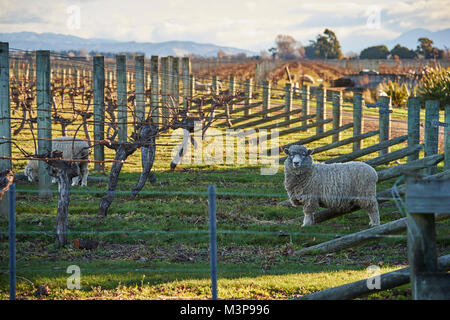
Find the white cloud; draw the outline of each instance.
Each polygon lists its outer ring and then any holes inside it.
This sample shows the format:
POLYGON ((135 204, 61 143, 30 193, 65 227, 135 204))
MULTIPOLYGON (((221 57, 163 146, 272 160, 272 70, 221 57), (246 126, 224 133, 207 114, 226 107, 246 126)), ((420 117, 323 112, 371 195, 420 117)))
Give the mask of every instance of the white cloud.
POLYGON ((363 46, 371 41, 391 40, 403 32, 415 28, 426 28, 432 31, 450 28, 449 10, 450 0, 409 1, 405 0, 380 0, 376 2, 369 0, 338 2, 330 0, 317 1, 265 0, 230 0, 226 1, 210 0, 192 0, 188 1, 174 0, 159 1, 117 0, 72 1, 66 0, 38 1, 24 0, 20 1, 0 0, 0 27, 3 32, 32 31, 71 34, 75 36, 146 42, 181 40, 215 43, 219 45, 234 46, 257 51, 267 48, 267 44, 272 43, 278 33, 290 34, 305 44, 328 27, 335 31, 342 44, 351 45, 357 42, 363 46), (79 5, 81 10, 81 29, 71 30, 67 27, 67 17, 66 8, 71 5, 79 5), (372 30, 367 28, 367 9, 375 4, 381 11, 380 29, 372 30))

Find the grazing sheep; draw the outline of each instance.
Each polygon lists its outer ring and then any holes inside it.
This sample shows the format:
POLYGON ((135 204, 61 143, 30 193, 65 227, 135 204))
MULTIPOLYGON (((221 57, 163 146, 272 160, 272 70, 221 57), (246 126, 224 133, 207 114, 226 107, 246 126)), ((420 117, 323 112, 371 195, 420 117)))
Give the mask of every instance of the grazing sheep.
MULTIPOLYGON (((57 150, 62 151, 64 159, 77 159, 88 160, 89 156, 89 146, 87 142, 79 138, 70 137, 64 136, 66 137, 58 137, 52 140, 52 149, 53 151, 57 150)), ((78 175, 72 179, 72 186, 79 185, 81 181, 81 186, 87 186, 88 168, 88 162, 79 162, 78 165, 78 175)), ((29 160, 24 170, 24 173, 27 177, 30 182, 37 181, 38 177, 39 160, 29 160)), ((56 178, 52 178, 52 183, 56 183, 56 178)))
POLYGON ((285 188, 293 206, 303 205, 304 219, 302 226, 312 225, 314 222, 314 214, 321 207, 335 210, 339 212, 346 211, 356 205, 358 205, 367 211, 370 219, 370 226, 380 225, 379 217, 378 204, 376 197, 376 185, 378 178, 377 172, 371 166, 361 162, 353 162, 329 164, 314 163, 311 155, 313 151, 301 145, 293 145, 284 150, 288 156, 284 164, 285 178, 285 188))

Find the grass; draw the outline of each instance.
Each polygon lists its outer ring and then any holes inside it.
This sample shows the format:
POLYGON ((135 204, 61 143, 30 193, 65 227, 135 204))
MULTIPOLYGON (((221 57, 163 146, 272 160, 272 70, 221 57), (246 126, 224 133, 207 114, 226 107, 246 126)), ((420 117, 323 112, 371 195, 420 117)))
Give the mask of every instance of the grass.
MULTIPOLYGON (((98 178, 86 188, 72 187, 69 214, 69 245, 59 249, 54 247, 54 231, 57 202, 56 189, 52 198, 44 201, 38 197, 37 186, 23 182, 17 182, 17 229, 18 299, 206 299, 211 297, 209 274, 209 233, 207 188, 211 183, 217 185, 218 261, 219 278, 218 287, 219 299, 288 299, 331 287, 367 278, 366 268, 371 265, 379 265, 383 273, 407 266, 406 235, 385 238, 336 253, 298 257, 292 254, 296 250, 368 228, 369 220, 365 212, 359 211, 336 218, 317 225, 301 228, 302 209, 276 206, 278 202, 287 198, 283 185, 284 175, 281 165, 276 174, 271 176, 260 175, 260 166, 222 164, 210 165, 180 164, 175 172, 169 170, 172 147, 179 140, 166 136, 158 139, 157 155, 154 167, 157 183, 147 185, 134 201, 129 200, 129 191, 137 181, 140 173, 139 151, 129 158, 121 173, 117 195, 106 218, 97 218, 98 205, 106 187, 106 175, 97 173, 90 166, 90 174, 98 178), (81 290, 67 290, 67 267, 71 265, 78 265, 81 270, 81 290), (99 246, 93 250, 76 250, 71 241, 77 238, 99 241, 99 246), (37 286, 46 284, 50 289, 49 296, 35 296, 37 286)), ((0 299, 8 299, 8 266, 7 217, 0 215, 0 299)), ((450 253, 449 222, 441 222, 437 228, 437 241, 440 255, 450 253)), ((371 299, 410 299, 410 288, 406 286, 365 297, 371 299)), ((381 224, 400 218, 401 214, 395 204, 388 202, 380 207, 381 224)), ((351 152, 351 144, 315 155, 316 162, 351 152)), ((315 130, 280 137, 280 145, 313 135, 315 130)), ((331 142, 331 137, 307 144, 311 149, 331 142)), ((378 191, 391 187, 395 178, 378 184, 378 191)), ((26 161, 13 161, 15 172, 22 171, 26 161)), ((378 137, 364 139, 364 147, 378 143, 378 137)), ((32 152, 33 144, 29 141, 20 145, 32 152)), ((341 140, 353 135, 351 129, 342 133, 341 140)), ((112 159, 113 153, 106 148, 106 159, 112 159)), ((405 113, 398 112, 399 119, 405 120, 405 113)), ((405 144, 391 147, 392 151, 402 148, 405 144)), ((24 131, 18 138, 30 138, 24 131)), ((375 155, 371 154, 358 160, 367 160, 375 155)), ((332 125, 327 124, 325 130, 331 129, 332 125)))

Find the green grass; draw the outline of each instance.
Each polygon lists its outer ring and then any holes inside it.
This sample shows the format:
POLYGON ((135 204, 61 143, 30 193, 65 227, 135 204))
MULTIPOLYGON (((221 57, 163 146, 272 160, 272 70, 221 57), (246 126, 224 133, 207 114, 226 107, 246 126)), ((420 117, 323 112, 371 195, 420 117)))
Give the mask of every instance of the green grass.
MULTIPOLYGON (((260 166, 219 164, 215 165, 181 164, 174 172, 169 170, 172 147, 164 145, 177 142, 168 136, 160 138, 154 168, 157 181, 154 185, 147 184, 141 194, 131 202, 129 198, 129 191, 138 180, 140 172, 140 153, 136 152, 122 170, 117 195, 106 218, 97 218, 98 205, 106 187, 106 180, 90 181, 88 188, 72 187, 69 214, 70 245, 59 250, 54 247, 54 231, 57 202, 56 194, 49 200, 38 199, 37 186, 22 182, 17 182, 17 229, 18 297, 25 299, 203 299, 210 298, 208 213, 207 188, 211 183, 217 186, 217 210, 219 277, 218 298, 231 299, 288 299, 331 287, 367 278, 366 268, 370 265, 380 265, 383 273, 407 266, 406 239, 404 234, 399 237, 388 237, 332 254, 322 254, 299 257, 292 254, 296 250, 368 228, 369 219, 365 212, 359 211, 308 227, 300 228, 303 214, 301 208, 289 208, 277 206, 278 202, 286 199, 282 166, 274 176, 260 175, 260 166), (70 265, 78 265, 81 269, 81 290, 68 290, 66 284, 68 276, 65 269, 70 265), (72 240, 78 238, 96 240, 100 243, 96 250, 78 250, 73 247, 72 240), (50 296, 36 297, 34 293, 40 284, 50 287, 50 296)), ((6 216, 0 216, 0 295, 0 299, 8 299, 8 245, 7 238, 8 222, 6 216)), ((437 241, 440 255, 450 253, 449 222, 441 222, 437 228, 437 241)), ((406 286, 369 296, 370 299, 410 299, 410 286, 406 286)), ((393 202, 380 206, 381 224, 400 218, 401 214, 393 202)), ((315 155, 316 162, 351 152, 352 144, 315 155)), ((316 133, 312 130, 280 137, 280 144, 295 141, 316 133)), ((331 143, 331 137, 308 144, 309 149, 331 143)), ((395 178, 378 184, 378 191, 391 187, 395 178)), ((23 170, 26 161, 14 161, 13 165, 16 172, 23 170)), ((363 146, 378 143, 378 136, 364 140, 363 146)), ((29 140, 21 146, 32 152, 33 144, 29 140)), ((352 136, 352 129, 342 132, 342 139, 352 136)), ((95 173, 90 166, 90 174, 106 179, 106 175, 95 173)), ((113 153, 106 149, 106 159, 112 159, 113 153)), ((403 148, 405 144, 391 147, 392 151, 403 148)), ((399 111, 398 118, 404 120, 405 114, 399 111)), ((367 160, 375 155, 371 154, 358 160, 367 160)), ((331 129, 332 125, 327 124, 325 130, 331 129)), ((378 171, 388 166, 379 166, 378 171)))

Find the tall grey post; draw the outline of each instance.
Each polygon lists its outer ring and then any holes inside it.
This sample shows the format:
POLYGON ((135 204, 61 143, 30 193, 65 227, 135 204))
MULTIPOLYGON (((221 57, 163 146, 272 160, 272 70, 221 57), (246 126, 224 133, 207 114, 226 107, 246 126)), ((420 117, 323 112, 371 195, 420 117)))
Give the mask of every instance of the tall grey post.
MULTIPOLYGON (((354 94, 353 103, 353 135, 354 137, 359 135, 363 133, 364 128, 363 109, 363 98, 361 93, 356 93, 354 94)), ((354 152, 361 149, 362 145, 362 140, 358 140, 358 141, 353 142, 353 152, 354 152)))
POLYGON ((127 142, 127 88, 126 55, 116 55, 117 82, 117 110, 118 132, 118 138, 119 142, 127 142))
POLYGON ((444 138, 444 157, 445 155, 444 164, 444 170, 446 170, 450 169, 450 104, 449 104, 445 106, 445 117, 444 138))
MULTIPOLYGON (((425 156, 433 155, 438 153, 439 127, 439 101, 425 101, 425 132, 424 136, 425 140, 425 147, 424 145, 425 156)), ((436 174, 437 172, 437 165, 425 168, 425 173, 429 175, 436 174)))
POLYGON ((160 118, 159 116, 160 112, 159 108, 160 104, 159 99, 160 95, 159 94, 159 60, 158 56, 153 55, 151 58, 151 118, 153 123, 159 127, 160 122, 160 118))
MULTIPOLYGON (((51 102, 50 79, 50 51, 46 50, 42 50, 40 51, 36 51, 36 90, 37 112, 38 144, 38 154, 52 153, 52 145, 51 140, 52 136, 51 125, 51 102)), ((51 185, 51 178, 47 171, 47 165, 44 161, 39 161, 39 196, 42 198, 49 198, 52 194, 50 187, 51 185)))
POLYGON ((183 57, 182 60, 182 73, 183 93, 183 108, 188 111, 189 103, 190 92, 189 88, 190 84, 189 81, 191 70, 191 66, 189 57, 183 57))
MULTIPOLYGON (((236 92, 236 85, 234 76, 230 76, 229 81, 229 95, 234 96, 235 96, 236 92)), ((232 111, 234 106, 232 105, 234 104, 230 103, 229 108, 230 113, 232 111)))
POLYGON ((162 108, 161 112, 162 124, 165 125, 168 123, 169 119, 169 110, 168 97, 170 93, 169 90, 169 62, 168 57, 161 57, 161 96, 162 108))
MULTIPOLYGON (((379 141, 380 143, 389 140, 391 135, 390 132, 391 131, 390 126, 390 114, 391 98, 389 97, 380 97, 379 118, 379 141)), ((386 148, 379 151, 379 156, 384 155, 388 153, 390 148, 386 148)))
MULTIPOLYGON (((342 108, 343 100, 342 91, 335 91, 337 92, 333 92, 333 103, 332 107, 333 125, 333 129, 338 129, 341 125, 342 127, 342 108)), ((341 134, 340 132, 336 133, 332 136, 332 143, 337 142, 340 140, 341 134)))
MULTIPOLYGON (((270 109, 270 105, 271 85, 270 81, 264 80, 263 82, 262 95, 263 99, 262 104, 262 110, 266 112, 270 109)), ((263 115, 263 118, 271 117, 269 116, 271 115, 267 113, 263 115)))
POLYGON ((218 79, 216 75, 215 74, 212 78, 212 93, 213 95, 217 95, 219 94, 218 79))
MULTIPOLYGON (((10 119, 11 115, 10 106, 10 94, 9 71, 9 44, 6 42, 0 42, 0 143, 0 155, 6 157, 11 157, 11 143, 9 142, 11 138, 11 123, 10 119)), ((6 192, 0 202, 0 214, 8 214, 9 192, 6 192)), ((12 170, 12 164, 11 159, 0 159, 0 171, 8 169, 12 170)))
MULTIPOLYGON (((410 97, 407 102, 408 110, 408 146, 412 146, 416 145, 420 143, 420 100, 415 97, 410 97)), ((419 159, 419 151, 408 156, 408 162, 419 159)))
MULTIPOLYGON (((302 87, 302 117, 304 117, 310 114, 310 86, 306 85, 305 85, 303 86, 302 87)), ((302 126, 307 126, 307 119, 305 119, 302 124, 302 126)))
MULTIPOLYGON (((94 160, 101 161, 105 161, 104 145, 97 142, 104 139, 104 132, 105 110, 104 98, 105 86, 105 79, 104 56, 95 56, 93 60, 94 68, 94 80, 93 84, 94 88, 94 138, 95 142, 94 151, 94 160)), ((104 167, 104 163, 100 162, 96 162, 94 165, 95 170, 103 172, 105 168, 104 167)))
MULTIPOLYGON (((292 88, 291 84, 286 84, 285 89, 285 112, 288 113, 292 111, 292 101, 293 95, 292 88)), ((291 114, 287 114, 285 117, 285 121, 290 121, 292 117, 291 114)))
POLYGON ((135 90, 136 100, 135 98, 136 103, 135 107, 136 121, 136 125, 140 126, 145 120, 145 83, 144 72, 145 74, 144 65, 144 56, 135 56, 135 90))
POLYGON ((172 70, 171 74, 172 78, 172 83, 171 85, 173 98, 175 102, 175 108, 177 109, 179 108, 180 100, 179 80, 180 80, 179 76, 180 62, 180 58, 175 56, 172 60, 172 70))
POLYGON ((245 107, 247 107, 244 112, 244 115, 247 116, 251 114, 251 112, 249 108, 248 108, 252 102, 252 79, 246 79, 245 82, 245 107))
MULTIPOLYGON (((317 93, 316 104, 316 121, 319 121, 324 120, 326 112, 326 89, 319 89, 317 93)), ((322 124, 323 125, 318 125, 316 128, 316 134, 319 134, 324 132, 324 125, 322 124)))

